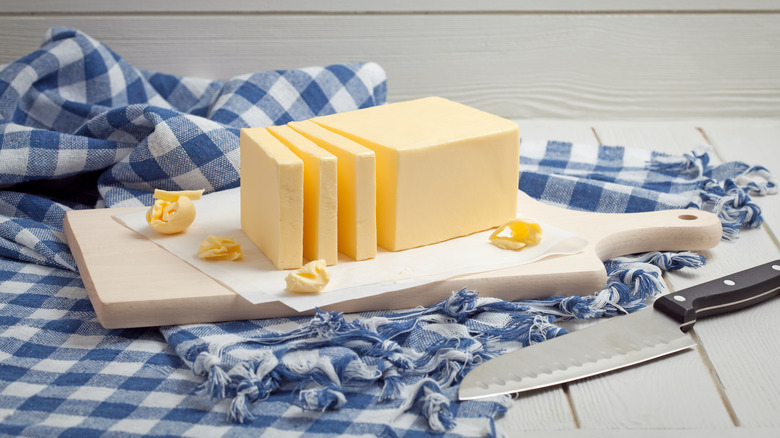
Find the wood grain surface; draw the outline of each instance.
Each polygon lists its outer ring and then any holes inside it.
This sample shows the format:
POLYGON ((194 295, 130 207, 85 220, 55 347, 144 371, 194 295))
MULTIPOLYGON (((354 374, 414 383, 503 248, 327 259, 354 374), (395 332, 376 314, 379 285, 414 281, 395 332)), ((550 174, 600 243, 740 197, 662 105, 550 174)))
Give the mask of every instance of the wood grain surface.
MULTIPOLYGON (((780 57, 775 56, 780 39, 780 13, 773 10, 737 10, 733 3, 719 3, 736 9, 721 9, 717 4, 710 10, 682 13, 671 10, 647 10, 649 2, 644 2, 645 10, 591 9, 569 13, 518 9, 500 12, 487 9, 464 11, 421 10, 311 13, 281 9, 244 12, 227 7, 218 13, 184 11, 180 3, 169 12, 131 8, 98 12, 38 12, 0 13, 0 64, 34 51, 49 26, 61 25, 79 28, 105 44, 138 68, 219 80, 250 72, 358 61, 374 61, 383 66, 388 75, 389 100, 396 101, 438 95, 510 118, 547 117, 565 118, 690 117, 774 117, 780 104, 780 57)), ((689 1, 685 3, 702 9, 703 3, 689 1)))
POLYGON ((542 2, 507 0, 493 0, 489 2, 476 2, 465 0, 399 0, 391 2, 367 2, 359 0, 338 0, 325 3, 313 0, 271 0, 260 2, 250 2, 243 0, 225 0, 218 2, 207 0, 171 0, 163 2, 152 0, 137 0, 133 2, 98 2, 94 0, 70 0, 66 2, 54 0, 40 0, 33 2, 22 0, 4 0, 5 13, 94 13, 98 11, 102 13, 216 13, 237 12, 270 13, 306 13, 323 14, 338 12, 365 13, 495 12, 500 13, 546 12, 566 12, 570 13, 671 11, 678 12, 725 12, 780 11, 780 4, 773 0, 756 0, 749 2, 734 0, 636 0, 628 4, 620 0, 601 0, 584 3, 576 0, 550 0, 542 2))

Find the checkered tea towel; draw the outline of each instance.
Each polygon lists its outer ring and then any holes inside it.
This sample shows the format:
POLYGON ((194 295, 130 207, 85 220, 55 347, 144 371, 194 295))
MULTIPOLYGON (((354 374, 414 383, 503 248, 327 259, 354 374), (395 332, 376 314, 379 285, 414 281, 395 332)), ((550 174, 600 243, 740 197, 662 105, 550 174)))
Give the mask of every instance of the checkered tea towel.
MULTIPOLYGON (((73 208, 149 205, 153 188, 218 190, 238 185, 238 128, 260 126, 385 103, 385 75, 377 64, 352 64, 251 74, 223 82, 178 77, 136 69, 94 39, 74 29, 56 28, 49 31, 40 50, 0 68, 0 420, 0 435, 51 436, 115 434, 122 436, 321 435, 423 436, 445 432, 454 436, 495 435, 494 418, 506 410, 508 398, 457 403, 455 395, 461 378, 474 366, 487 358, 564 333, 553 324, 557 317, 591 318, 636 310, 646 295, 661 292, 660 271, 700 265, 704 259, 694 254, 651 253, 611 260, 606 265, 611 278, 605 290, 591 296, 554 298, 513 303, 478 296, 478 291, 461 290, 435 306, 399 312, 377 312, 352 315, 319 312, 315 316, 127 330, 105 330, 99 325, 61 231, 64 213, 73 208)), ((749 202, 749 194, 776 192, 776 182, 767 172, 737 163, 711 168, 703 151, 676 158, 624 148, 523 141, 519 187, 535 197, 567 207, 598 211, 640 211, 693 205, 719 211, 728 237, 760 221, 760 211, 749 202)))
POLYGON ((755 228, 763 224, 760 209, 749 197, 777 193, 778 180, 763 166, 750 166, 741 162, 730 162, 715 166, 710 165, 710 147, 701 146, 683 156, 674 156, 645 150, 620 147, 584 145, 551 141, 547 142, 524 140, 521 144, 521 167, 519 187, 531 196, 565 208, 613 213, 625 213, 680 208, 698 208, 713 212, 719 216, 723 225, 724 239, 736 238, 740 228, 755 228))

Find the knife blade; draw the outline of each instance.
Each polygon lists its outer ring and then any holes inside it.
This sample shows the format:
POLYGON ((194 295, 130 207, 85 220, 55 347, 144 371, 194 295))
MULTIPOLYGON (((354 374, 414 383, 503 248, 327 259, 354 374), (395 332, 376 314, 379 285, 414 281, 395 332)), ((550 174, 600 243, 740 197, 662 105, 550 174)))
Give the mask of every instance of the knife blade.
POLYGON ((780 294, 780 260, 767 263, 657 298, 652 307, 619 317, 491 359, 476 367, 464 377, 459 389, 459 400, 471 400, 503 394, 527 391, 581 379, 637 364, 693 347, 695 343, 688 333, 698 319, 739 310, 770 299, 780 294))

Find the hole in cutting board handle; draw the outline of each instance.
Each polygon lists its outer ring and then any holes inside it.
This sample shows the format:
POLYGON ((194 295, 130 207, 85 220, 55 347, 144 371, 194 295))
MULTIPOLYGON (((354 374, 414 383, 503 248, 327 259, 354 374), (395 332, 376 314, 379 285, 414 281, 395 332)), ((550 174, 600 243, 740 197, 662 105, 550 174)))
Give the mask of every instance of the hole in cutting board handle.
POLYGON ((683 214, 678 216, 679 219, 689 221, 698 219, 698 216, 691 214, 683 214))

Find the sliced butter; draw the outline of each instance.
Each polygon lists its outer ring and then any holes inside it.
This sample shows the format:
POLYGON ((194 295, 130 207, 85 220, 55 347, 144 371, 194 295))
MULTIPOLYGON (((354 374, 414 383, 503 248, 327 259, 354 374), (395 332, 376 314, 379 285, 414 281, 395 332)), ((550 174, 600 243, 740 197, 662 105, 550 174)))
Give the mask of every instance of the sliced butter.
POLYGON ((337 158, 332 154, 321 148, 286 125, 282 126, 267 127, 268 131, 281 141, 296 155, 302 160, 304 166, 303 241, 303 256, 309 260, 325 260, 327 265, 334 265, 338 262, 337 217, 338 211, 337 188, 337 158))
POLYGON ((515 216, 519 155, 519 128, 515 122, 441 98, 431 97, 314 118, 313 121, 374 151, 376 155, 377 199, 377 243, 386 249, 396 251, 434 243, 495 227, 515 216))
POLYGON ((204 192, 204 189, 196 190, 190 190, 170 191, 159 189, 155 189, 153 196, 153 198, 158 199, 169 202, 174 202, 178 200, 178 198, 184 196, 192 200, 199 200, 204 192))
POLYGON ((290 127, 337 157, 338 179, 337 185, 338 209, 338 247, 340 252, 356 260, 375 258, 377 249, 376 210, 376 159, 373 151, 343 136, 334 133, 309 120, 305 121, 288 123, 290 127))
POLYGON ((241 129, 240 138, 240 178, 240 217, 242 230, 278 269, 288 269, 302 267, 303 229, 303 182, 304 176, 303 162, 286 146, 264 128, 241 129))

